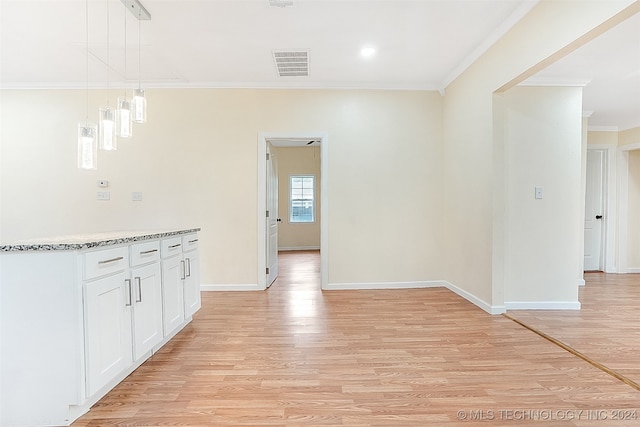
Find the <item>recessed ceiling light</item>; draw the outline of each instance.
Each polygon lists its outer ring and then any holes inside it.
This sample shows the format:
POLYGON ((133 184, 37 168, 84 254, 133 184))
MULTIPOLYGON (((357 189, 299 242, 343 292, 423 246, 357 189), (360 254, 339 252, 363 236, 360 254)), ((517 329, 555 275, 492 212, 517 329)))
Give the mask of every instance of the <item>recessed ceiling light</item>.
POLYGON ((376 49, 373 47, 363 47, 365 48, 361 49, 361 55, 364 57, 369 57, 373 56, 376 52, 376 49))

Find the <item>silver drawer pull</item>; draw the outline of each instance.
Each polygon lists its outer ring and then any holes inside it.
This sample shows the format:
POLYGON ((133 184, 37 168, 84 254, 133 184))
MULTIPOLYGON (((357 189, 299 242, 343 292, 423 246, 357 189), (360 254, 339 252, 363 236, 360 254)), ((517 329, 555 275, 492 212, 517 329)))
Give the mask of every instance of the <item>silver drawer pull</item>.
POLYGON ((199 239, 195 239, 193 240, 189 240, 188 243, 191 244, 199 241, 197 240, 199 239))
POLYGON ((142 302, 142 294, 141 283, 141 279, 140 277, 136 277, 134 278, 137 283, 138 287, 138 297, 136 298, 136 302, 142 302))
POLYGON ((128 295, 128 302, 124 304, 126 305, 124 306, 131 306, 132 304, 131 285, 131 280, 129 279, 125 279, 125 283, 127 284, 127 291, 126 291, 128 295))
POLYGON ((176 244, 174 245, 170 245, 169 248, 171 249, 176 248, 181 246, 181 244, 176 244))
POLYGON ((119 257, 118 257, 106 260, 102 260, 97 263, 99 264, 105 264, 122 260, 125 258, 121 256, 119 257))
POLYGON ((153 253, 158 251, 158 249, 151 249, 153 250, 149 250, 140 252, 140 255, 144 255, 153 253))

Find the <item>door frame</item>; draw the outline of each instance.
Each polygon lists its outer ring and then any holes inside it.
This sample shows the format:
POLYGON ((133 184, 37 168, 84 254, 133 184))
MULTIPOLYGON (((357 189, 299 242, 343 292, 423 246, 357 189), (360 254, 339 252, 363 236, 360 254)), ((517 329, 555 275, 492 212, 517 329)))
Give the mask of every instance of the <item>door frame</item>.
POLYGON ((266 163, 267 141, 271 142, 273 146, 278 147, 277 140, 290 140, 295 139, 320 141, 320 149, 321 175, 320 179, 321 187, 320 195, 321 211, 320 226, 321 230, 320 247, 320 254, 321 258, 320 265, 321 288, 326 289, 328 282, 328 268, 329 262, 328 258, 329 230, 328 224, 329 192, 329 164, 328 160, 329 138, 327 132, 258 132, 258 139, 257 196, 257 235, 258 289, 267 289, 266 271, 267 247, 265 212, 266 212, 266 192, 267 172, 266 163))
MULTIPOLYGON (((629 273, 628 260, 628 192, 629 151, 640 150, 640 142, 618 146, 617 151, 617 172, 618 210, 618 237, 617 241, 618 259, 617 271, 613 272, 624 273, 629 273)), ((636 271, 630 271, 635 273, 636 271)))
POLYGON ((601 265, 604 272, 611 273, 618 272, 615 264, 616 242, 616 231, 615 227, 617 218, 618 219, 616 182, 616 147, 610 144, 588 144, 587 151, 604 151, 603 190, 603 220, 601 250, 601 265))
MULTIPOLYGON (((608 148, 597 148, 593 146, 587 147, 585 160, 587 167, 585 173, 588 182, 589 175, 588 164, 588 158, 590 153, 600 152, 602 156, 602 161, 599 179, 601 188, 600 201, 600 208, 596 214, 603 216, 601 221, 600 232, 598 237, 600 241, 599 246, 599 252, 597 255, 597 270, 588 270, 585 268, 586 264, 583 260, 583 271, 605 271, 605 258, 608 251, 606 247, 608 233, 607 226, 611 222, 609 218, 608 205, 608 183, 610 180, 608 177, 609 166, 607 161, 611 158, 608 148)), ((585 206, 589 195, 586 190, 589 186, 585 186, 585 206)), ((583 239, 583 246, 587 244, 586 239, 583 239)), ((581 285, 585 284, 583 279, 581 285)), ((587 219, 585 214, 585 224, 587 219)))

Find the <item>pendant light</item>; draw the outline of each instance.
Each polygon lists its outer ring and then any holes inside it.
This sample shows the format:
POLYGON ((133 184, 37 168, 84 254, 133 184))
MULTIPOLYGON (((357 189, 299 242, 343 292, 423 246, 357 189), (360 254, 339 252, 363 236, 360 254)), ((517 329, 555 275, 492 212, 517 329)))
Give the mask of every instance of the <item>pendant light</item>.
MULTIPOLYGON (((134 110, 133 120, 137 123, 145 123, 147 119, 147 104, 144 91, 141 87, 140 77, 141 75, 141 22, 142 18, 141 14, 142 6, 138 7, 138 89, 134 91, 133 104, 133 112, 134 110)), ((148 18, 150 20, 150 14, 148 18)))
POLYGON ((89 87, 89 63, 88 22, 88 0, 85 0, 85 4, 86 58, 86 116, 84 121, 78 124, 77 157, 77 168, 87 170, 97 170, 97 125, 88 121, 89 87))
POLYGON ((133 124, 132 115, 132 107, 131 100, 126 95, 127 65, 127 27, 126 23, 127 19, 127 11, 125 6, 124 11, 124 70, 125 92, 123 96, 117 98, 116 123, 116 133, 118 137, 127 138, 132 137, 133 124))
POLYGON ((133 123, 132 119, 131 102, 126 96, 124 97, 119 97, 117 101, 116 120, 117 118, 116 124, 117 136, 124 138, 130 138, 132 135, 133 123))
POLYGON ((115 130, 115 113, 111 108, 109 104, 109 74, 110 70, 109 45, 110 24, 109 9, 109 0, 106 0, 107 30, 107 47, 106 51, 107 55, 106 61, 107 65, 107 107, 101 108, 99 110, 99 146, 101 150, 112 151, 117 149, 117 136, 115 130))

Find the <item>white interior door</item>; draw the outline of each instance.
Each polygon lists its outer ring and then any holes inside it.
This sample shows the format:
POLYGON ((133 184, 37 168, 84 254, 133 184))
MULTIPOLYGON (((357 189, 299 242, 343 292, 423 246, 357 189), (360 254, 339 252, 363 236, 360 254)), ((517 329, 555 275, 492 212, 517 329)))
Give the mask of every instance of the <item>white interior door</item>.
POLYGON ((278 274, 278 224, 279 220, 278 215, 278 184, 277 159, 271 143, 267 142, 266 193, 266 205, 267 209, 266 222, 266 242, 267 246, 266 251, 267 279, 266 284, 268 288, 275 280, 278 274))
POLYGON ((605 154, 604 150, 587 150, 586 180, 585 218, 584 235, 584 271, 590 271, 603 270, 602 261, 603 220, 604 206, 604 176, 605 154))

